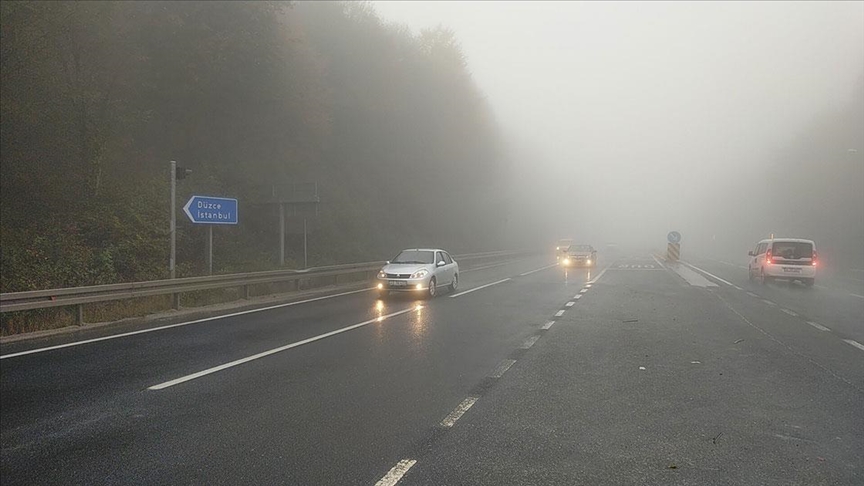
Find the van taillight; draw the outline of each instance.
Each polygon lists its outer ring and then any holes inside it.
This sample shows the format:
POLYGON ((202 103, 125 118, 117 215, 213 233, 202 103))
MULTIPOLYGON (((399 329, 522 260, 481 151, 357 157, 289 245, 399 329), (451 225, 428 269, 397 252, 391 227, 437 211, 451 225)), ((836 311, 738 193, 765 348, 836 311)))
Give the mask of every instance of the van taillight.
POLYGON ((774 262, 772 256, 772 249, 770 248, 768 248, 766 254, 766 259, 768 264, 773 264, 774 262))
POLYGON ((814 250, 813 249, 812 256, 811 265, 816 266, 817 264, 817 252, 814 250))

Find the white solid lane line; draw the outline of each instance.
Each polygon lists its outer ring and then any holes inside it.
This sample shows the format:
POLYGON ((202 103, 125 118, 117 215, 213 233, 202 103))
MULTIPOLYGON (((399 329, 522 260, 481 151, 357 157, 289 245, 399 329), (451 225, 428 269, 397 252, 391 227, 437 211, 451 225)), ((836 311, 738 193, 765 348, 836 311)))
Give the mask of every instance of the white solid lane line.
POLYGON ((448 296, 451 298, 455 298, 476 291, 511 280, 511 278, 506 278, 501 280, 487 284, 477 287, 455 294, 448 296))
POLYGON ((850 293, 850 295, 856 297, 864 299, 864 295, 854 294, 855 293, 850 293))
POLYGON ((541 329, 546 330, 550 329, 553 325, 554 325, 555 321, 549 321, 542 326, 541 325, 541 329))
POLYGON ((511 359, 503 360, 489 376, 492 378, 501 378, 512 366, 516 361, 511 359))
POLYGON ((449 428, 453 426, 458 419, 473 406, 473 405, 480 397, 467 397, 463 402, 459 404, 455 410, 442 420, 441 426, 449 428))
POLYGON ((539 338, 539 336, 530 336, 520 347, 520 349, 528 349, 532 347, 537 341, 539 338))
POLYGON ((849 339, 844 339, 845 342, 863 351, 864 351, 864 345, 861 344, 856 341, 849 339))
POLYGON ((661 268, 665 268, 665 267, 661 261, 653 254, 651 256, 655 261, 661 268))
POLYGON ((519 274, 519 276, 525 276, 550 268, 554 267, 558 265, 557 263, 549 265, 540 268, 523 273, 519 274))
POLYGON ((832 331, 828 328, 817 323, 811 321, 807 321, 807 325, 808 324, 817 329, 821 331, 825 331, 829 332, 832 331))
POLYGON ((682 263, 689 267, 717 280, 725 284, 733 287, 739 290, 743 290, 743 289, 732 283, 713 274, 691 264, 686 262, 682 261, 682 263))
POLYGON ((563 316, 563 315, 565 311, 563 310, 559 310, 555 315, 555 317, 559 317, 563 316))
POLYGON ((611 264, 605 267, 595 278, 587 282, 593 284, 600 280, 606 272, 610 267, 611 264))
POLYGON ((403 459, 386 474, 382 479, 377 482, 375 486, 395 486, 399 481, 417 461, 412 459, 403 459))
POLYGON ((316 336, 280 347, 227 363, 166 382, 149 387, 148 390, 160 390, 202 377, 217 372, 293 348, 320 340, 361 327, 393 317, 420 309, 418 306, 382 316, 316 336))
POLYGON ((276 309, 297 305, 374 290, 374 288, 363 289, 335 294, 282 304, 232 313, 163 326, 97 338, 79 341, 48 347, 29 350, 0 356, 0 359, 3 359, 60 349, 130 336, 158 331, 205 322, 276 309))

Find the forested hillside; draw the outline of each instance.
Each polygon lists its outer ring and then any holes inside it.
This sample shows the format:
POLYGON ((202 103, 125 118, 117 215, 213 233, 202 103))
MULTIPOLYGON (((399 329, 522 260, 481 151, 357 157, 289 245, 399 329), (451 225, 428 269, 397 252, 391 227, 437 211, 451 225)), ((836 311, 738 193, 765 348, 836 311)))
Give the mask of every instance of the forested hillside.
MULTIPOLYGON (((215 229, 214 268, 220 272, 276 268, 278 264, 278 217, 270 201, 273 185, 318 181, 322 203, 309 240, 310 265, 385 258, 403 246, 438 245, 460 252, 503 247, 509 169, 492 113, 474 84, 454 33, 442 28, 415 35, 403 27, 384 24, 368 4, 325 2, 3 2, 2 7, 2 151, 0 155, 0 244, 2 248, 2 292, 161 278, 168 275, 169 160, 194 170, 191 176, 178 182, 178 276, 202 275, 205 228, 191 225, 179 209, 191 194, 237 197, 240 204, 240 225, 215 229)), ((302 235, 288 234, 289 266, 302 262, 302 235)))

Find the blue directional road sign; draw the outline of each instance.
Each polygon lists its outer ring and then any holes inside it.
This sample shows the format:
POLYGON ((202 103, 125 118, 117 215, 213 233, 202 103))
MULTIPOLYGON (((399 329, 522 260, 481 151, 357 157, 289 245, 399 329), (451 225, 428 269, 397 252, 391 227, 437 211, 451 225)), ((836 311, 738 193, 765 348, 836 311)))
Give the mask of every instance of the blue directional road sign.
POLYGON ((682 237, 680 233, 676 231, 672 231, 667 234, 667 239, 669 243, 678 243, 680 242, 682 237))
POLYGON ((202 224, 221 224, 234 225, 238 224, 238 203, 236 199, 195 195, 191 197, 183 208, 184 212, 193 223, 202 224))

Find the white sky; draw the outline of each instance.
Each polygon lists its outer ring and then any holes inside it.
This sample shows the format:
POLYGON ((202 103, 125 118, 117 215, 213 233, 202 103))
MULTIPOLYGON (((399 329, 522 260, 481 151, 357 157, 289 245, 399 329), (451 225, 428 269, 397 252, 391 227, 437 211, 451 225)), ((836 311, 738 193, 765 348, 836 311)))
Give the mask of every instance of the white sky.
MULTIPOLYGON (((409 25, 415 32, 441 24, 453 29, 460 40, 475 80, 490 101, 504 129, 527 154, 534 154, 532 168, 546 167, 546 174, 572 170, 590 172, 592 182, 583 193, 588 199, 615 201, 616 212, 605 215, 629 224, 650 214, 669 213, 683 201, 692 206, 705 201, 706 190, 747 177, 754 165, 767 165, 812 119, 845 103, 856 85, 864 84, 864 2, 508 2, 372 1, 383 19, 409 25)), ((656 221, 664 226, 676 221, 656 221)))

